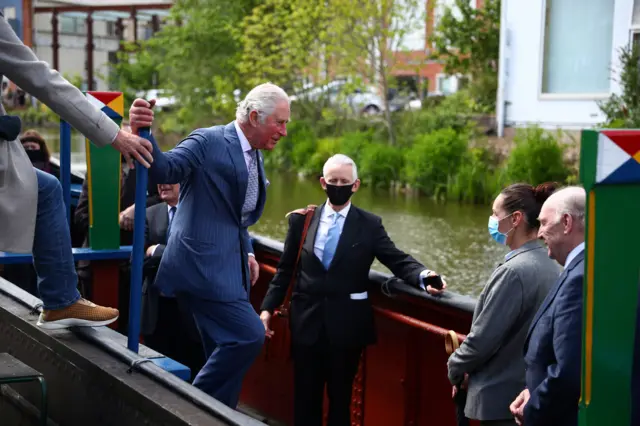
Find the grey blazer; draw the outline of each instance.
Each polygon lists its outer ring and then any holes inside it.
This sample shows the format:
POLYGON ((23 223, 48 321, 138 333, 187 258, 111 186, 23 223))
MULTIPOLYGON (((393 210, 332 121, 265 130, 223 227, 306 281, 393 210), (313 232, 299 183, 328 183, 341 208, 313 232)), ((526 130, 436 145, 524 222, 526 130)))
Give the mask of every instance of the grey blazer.
POLYGON ((465 373, 469 373, 469 386, 465 414, 468 418, 486 421, 491 420, 512 419, 508 406, 525 387, 525 365, 523 357, 524 342, 531 322, 541 304, 561 272, 561 266, 548 257, 546 248, 538 241, 534 240, 527 243, 509 255, 504 263, 500 264, 490 277, 479 298, 474 312, 471 330, 466 339, 448 360, 449 380, 455 384, 461 381, 465 373))
MULTIPOLYGON (((58 72, 51 70, 45 62, 39 60, 31 50, 23 44, 0 12, 0 81, 3 74, 20 87, 43 102, 56 113, 98 146, 105 146, 113 142, 119 130, 119 126, 88 101, 81 91, 64 79, 58 72)), ((37 207, 37 179, 33 168, 19 140, 8 141, 0 139, 0 251, 30 253, 33 245, 37 207)), ((5 111, 0 102, 0 115, 6 115, 5 111)))

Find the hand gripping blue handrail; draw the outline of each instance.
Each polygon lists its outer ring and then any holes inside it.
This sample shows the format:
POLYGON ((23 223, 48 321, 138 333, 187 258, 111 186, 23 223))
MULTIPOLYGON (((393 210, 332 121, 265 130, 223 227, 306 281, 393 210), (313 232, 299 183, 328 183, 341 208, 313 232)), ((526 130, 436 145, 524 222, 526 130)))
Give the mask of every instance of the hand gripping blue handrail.
MULTIPOLYGON (((128 327, 128 349, 138 354, 139 344, 141 313, 142 286, 145 234, 146 212, 146 202, 148 182, 148 170, 137 162, 135 169, 136 173, 135 208, 134 215, 134 234, 132 251, 131 266, 130 297, 128 327)), ((149 139, 150 133, 150 128, 139 129, 139 135, 144 138, 149 139)))

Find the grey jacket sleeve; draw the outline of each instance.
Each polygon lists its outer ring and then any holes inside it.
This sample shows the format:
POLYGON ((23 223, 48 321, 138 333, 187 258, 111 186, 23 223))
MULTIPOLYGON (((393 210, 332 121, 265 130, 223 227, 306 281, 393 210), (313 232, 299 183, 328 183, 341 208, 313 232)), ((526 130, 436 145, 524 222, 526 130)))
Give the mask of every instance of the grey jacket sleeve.
POLYGON ((521 281, 518 275, 508 267, 500 267, 494 271, 486 288, 482 310, 475 319, 470 332, 457 350, 449 357, 448 364, 449 379, 452 384, 458 384, 463 378, 465 373, 470 373, 482 365, 501 348, 502 342, 521 312, 523 294, 521 281))
POLYGON ((73 127, 79 131, 99 147, 105 146, 113 142, 119 130, 119 126, 93 105, 89 101, 82 92, 61 76, 58 72, 51 69, 45 62, 38 59, 29 47, 25 46, 15 33, 4 17, 0 16, 0 75, 4 74, 21 88, 44 103, 73 127))

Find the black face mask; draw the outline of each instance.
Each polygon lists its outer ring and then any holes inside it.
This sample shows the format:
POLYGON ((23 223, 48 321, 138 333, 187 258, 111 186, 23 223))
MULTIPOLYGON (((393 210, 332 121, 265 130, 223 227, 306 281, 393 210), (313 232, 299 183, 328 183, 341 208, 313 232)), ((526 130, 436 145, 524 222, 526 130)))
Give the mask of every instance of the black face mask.
POLYGON ((41 150, 26 150, 26 152, 30 160, 35 167, 39 168, 41 167, 36 166, 36 164, 40 165, 46 163, 47 159, 45 153, 41 150))
POLYGON ((326 184, 326 187, 325 191, 328 197, 331 204, 337 206, 345 205, 353 194, 352 189, 354 184, 345 185, 339 186, 338 185, 326 184))

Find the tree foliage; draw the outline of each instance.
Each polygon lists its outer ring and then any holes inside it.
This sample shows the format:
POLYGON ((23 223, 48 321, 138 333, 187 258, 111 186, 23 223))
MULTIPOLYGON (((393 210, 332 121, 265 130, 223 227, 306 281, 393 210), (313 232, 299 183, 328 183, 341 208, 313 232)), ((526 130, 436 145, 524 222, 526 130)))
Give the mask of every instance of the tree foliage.
POLYGON ((620 49, 619 54, 620 67, 619 78, 619 82, 621 89, 621 95, 614 94, 605 102, 598 103, 601 110, 606 116, 607 120, 605 126, 612 128, 640 128, 640 48, 636 43, 631 43, 627 46, 620 49))
POLYGON ((402 51, 407 35, 417 30, 425 21, 424 2, 420 0, 334 0, 331 4, 336 16, 332 23, 331 34, 336 40, 330 44, 330 53, 340 65, 340 70, 349 73, 378 86, 380 94, 384 101, 385 111, 385 123, 388 127, 389 141, 394 145, 395 139, 387 94, 393 85, 392 74, 396 65, 397 52, 402 51))
POLYGON ((315 71, 313 65, 327 38, 327 30, 333 17, 333 11, 325 6, 325 0, 267 0, 255 7, 250 15, 246 16, 243 20, 239 39, 242 45, 242 52, 239 67, 241 75, 246 76, 245 80, 248 85, 252 86, 268 81, 289 88, 315 71))
MULTIPOLYGON (((210 122, 215 117, 231 117, 235 105, 233 93, 237 89, 244 93, 256 84, 271 81, 292 92, 307 82, 321 85, 337 77, 349 78, 358 84, 363 82, 377 86, 384 101, 392 83, 391 75, 395 62, 395 52, 401 50, 405 35, 424 23, 424 2, 420 0, 239 0, 232 2, 221 0, 178 0, 172 9, 168 23, 152 38, 135 46, 128 46, 116 70, 120 87, 128 94, 158 86, 176 97, 181 107, 173 117, 174 122, 192 126, 206 119, 210 122)), ((384 118, 392 136, 390 113, 384 118)))
POLYGON ((492 111, 495 107, 498 79, 498 70, 500 27, 500 0, 485 0, 483 6, 479 8, 472 7, 468 0, 455 0, 454 7, 445 10, 431 38, 434 45, 433 56, 444 61, 446 72, 451 75, 460 74, 470 77, 469 92, 481 108, 492 111))

